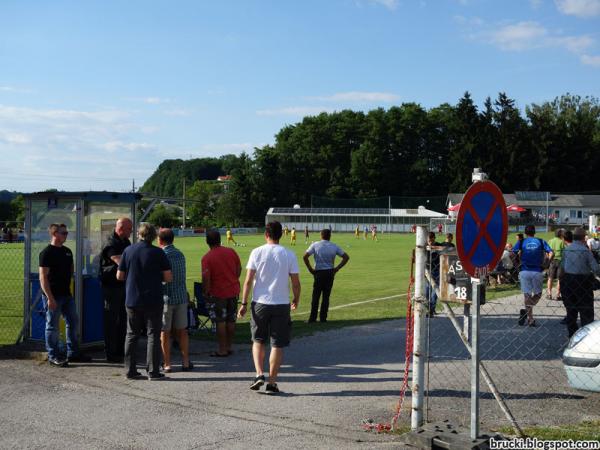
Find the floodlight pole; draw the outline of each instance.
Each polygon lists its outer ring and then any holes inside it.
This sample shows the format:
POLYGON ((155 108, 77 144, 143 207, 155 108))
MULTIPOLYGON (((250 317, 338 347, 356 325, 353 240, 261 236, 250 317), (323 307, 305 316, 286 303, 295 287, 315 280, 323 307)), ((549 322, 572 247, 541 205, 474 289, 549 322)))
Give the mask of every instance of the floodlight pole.
POLYGON ((425 343, 426 328, 425 323, 426 304, 427 300, 425 296, 426 237, 427 235, 427 228, 422 226, 418 226, 416 236, 415 267, 414 323, 413 336, 414 336, 413 359, 412 400, 411 429, 414 431, 418 430, 423 424, 423 416, 425 367, 427 354, 427 349, 425 343))

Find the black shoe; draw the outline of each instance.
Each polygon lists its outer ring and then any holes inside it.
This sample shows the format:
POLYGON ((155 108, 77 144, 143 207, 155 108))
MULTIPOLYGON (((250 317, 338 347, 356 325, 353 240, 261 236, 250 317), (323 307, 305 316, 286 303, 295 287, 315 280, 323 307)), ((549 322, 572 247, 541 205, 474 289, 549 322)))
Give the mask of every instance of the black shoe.
POLYGON ((527 313, 526 309, 520 309, 519 314, 520 314, 518 322, 519 325, 521 326, 525 325, 525 323, 527 319, 527 313))
POLYGON ((120 364, 124 362, 124 358, 123 357, 115 356, 107 356, 106 359, 107 362, 111 363, 120 364))
POLYGON ((308 323, 314 323, 317 321, 314 319, 309 319, 305 322, 308 323))
POLYGON ((327 319, 320 319, 320 322, 323 323, 327 323, 327 319))
POLYGON ((194 366, 192 362, 190 361, 188 366, 186 366, 182 365, 181 371, 183 372, 192 371, 194 368, 194 366))
POLYGON ((265 380, 264 374, 256 377, 250 386, 250 389, 253 390, 259 390, 262 385, 264 384, 265 380))
POLYGON ((280 392, 280 391, 276 383, 270 384, 272 383, 268 383, 266 386, 265 391, 268 393, 273 393, 275 394, 280 392))
POLYGON ((69 362, 75 362, 82 363, 89 362, 93 361, 91 357, 82 353, 81 353, 74 355, 67 358, 69 362))
POLYGON ((67 360, 59 359, 53 359, 49 358, 48 361, 51 366, 58 367, 66 367, 68 366, 68 362, 67 360))
POLYGON ((148 378, 149 381, 153 381, 165 379, 166 377, 164 374, 160 373, 156 374, 152 374, 150 373, 147 378, 148 378))
POLYGON ((145 377, 139 372, 137 371, 133 373, 128 373, 126 374, 126 378, 132 380, 138 379, 142 379, 145 377))

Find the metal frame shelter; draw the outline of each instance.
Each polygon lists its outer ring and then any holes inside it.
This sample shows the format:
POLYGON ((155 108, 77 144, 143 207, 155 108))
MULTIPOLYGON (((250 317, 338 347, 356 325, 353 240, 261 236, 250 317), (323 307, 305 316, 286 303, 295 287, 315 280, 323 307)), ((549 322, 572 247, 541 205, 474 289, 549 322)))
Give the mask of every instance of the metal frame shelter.
POLYGON ((41 192, 24 195, 26 216, 25 227, 24 283, 24 318, 23 337, 35 341, 44 341, 45 315, 42 300, 38 270, 39 262, 39 253, 49 244, 48 225, 55 223, 67 225, 70 234, 66 246, 72 250, 74 259, 74 275, 72 289, 79 316, 79 335, 81 345, 97 343, 103 340, 103 300, 100 283, 98 278, 100 253, 107 236, 112 233, 117 219, 121 217, 129 217, 133 221, 135 230, 137 204, 143 196, 135 193, 103 192, 41 192))

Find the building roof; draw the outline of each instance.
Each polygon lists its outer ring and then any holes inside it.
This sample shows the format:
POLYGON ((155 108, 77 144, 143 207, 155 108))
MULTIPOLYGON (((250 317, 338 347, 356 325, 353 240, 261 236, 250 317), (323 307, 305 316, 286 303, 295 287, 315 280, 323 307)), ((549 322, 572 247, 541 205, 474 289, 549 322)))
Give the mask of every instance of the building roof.
MULTIPOLYGON (((516 204, 527 209, 536 209, 547 206, 552 208, 556 207, 569 208, 596 209, 600 209, 600 195, 572 194, 557 194, 535 191, 518 191, 513 194, 503 194, 506 204, 516 204)), ((455 205, 461 202, 464 194, 454 193, 448 194, 447 205, 455 205)))
POLYGON ((421 206, 421 207, 413 209, 399 209, 377 208, 303 208, 273 207, 268 210, 267 215, 278 215, 305 216, 309 215, 316 216, 375 216, 414 217, 418 216, 423 217, 446 217, 446 215, 435 211, 429 210, 421 206))

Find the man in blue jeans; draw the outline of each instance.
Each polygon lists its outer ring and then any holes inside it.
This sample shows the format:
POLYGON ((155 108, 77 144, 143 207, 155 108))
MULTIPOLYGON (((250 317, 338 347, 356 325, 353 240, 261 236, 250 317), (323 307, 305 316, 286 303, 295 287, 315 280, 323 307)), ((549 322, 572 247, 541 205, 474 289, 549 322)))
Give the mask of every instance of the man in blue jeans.
POLYGON ((76 362, 88 362, 90 358, 79 353, 79 342, 77 333, 78 319, 75 302, 70 291, 71 280, 73 273, 73 256, 71 250, 63 245, 69 235, 65 224, 51 224, 48 229, 52 242, 39 254, 39 275, 41 288, 43 293, 42 298, 46 307, 46 323, 45 334, 46 348, 50 365, 58 367, 66 367, 69 361, 76 362), (59 322, 61 314, 65 318, 67 335, 67 352, 66 359, 59 352, 59 322))

